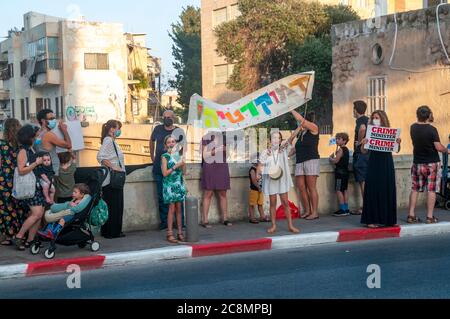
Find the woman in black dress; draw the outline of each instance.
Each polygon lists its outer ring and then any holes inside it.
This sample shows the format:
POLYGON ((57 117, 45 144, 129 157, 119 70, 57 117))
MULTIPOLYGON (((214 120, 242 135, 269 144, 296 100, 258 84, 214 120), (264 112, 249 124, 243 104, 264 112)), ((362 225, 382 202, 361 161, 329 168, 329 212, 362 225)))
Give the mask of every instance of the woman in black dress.
MULTIPOLYGON (((364 195, 363 208, 361 220, 361 224, 365 224, 370 228, 377 228, 381 226, 394 226, 397 222, 397 210, 396 187, 395 171, 393 159, 391 152, 370 151, 364 149, 364 145, 369 141, 366 137, 362 142, 361 151, 367 154, 369 151, 369 158, 364 195)), ((384 111, 378 110, 372 113, 369 124, 384 127, 391 127, 388 118, 384 111)), ((396 142, 401 143, 401 139, 399 137, 396 142)))

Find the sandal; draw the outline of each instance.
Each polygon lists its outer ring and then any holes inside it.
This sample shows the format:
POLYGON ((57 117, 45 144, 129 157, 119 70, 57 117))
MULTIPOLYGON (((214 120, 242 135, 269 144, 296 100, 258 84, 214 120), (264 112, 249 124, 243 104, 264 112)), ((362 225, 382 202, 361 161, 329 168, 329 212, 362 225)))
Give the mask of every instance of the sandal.
POLYGON ((26 249, 25 244, 25 239, 23 238, 19 238, 15 237, 14 240, 14 242, 16 246, 19 251, 24 251, 26 249))
POLYGON ((249 218, 249 223, 255 224, 259 224, 259 221, 255 218, 251 218, 250 220, 249 218))
POLYGON ((271 222, 271 219, 268 217, 261 219, 258 221, 266 223, 267 222, 271 222))
POLYGON ((222 223, 226 226, 232 226, 232 223, 227 220, 222 223))
POLYGON ((213 227, 208 223, 203 223, 199 225, 201 225, 201 226, 207 229, 209 229, 213 227))
POLYGON ((407 223, 412 224, 420 223, 421 221, 418 217, 412 216, 409 215, 407 218, 407 223))
POLYGON ((178 243, 178 240, 174 237, 173 233, 168 233, 167 236, 167 241, 171 243, 178 243))
POLYGON ((13 243, 12 239, 6 239, 0 243, 1 246, 12 246, 13 244, 13 243))
POLYGON ((177 237, 179 242, 184 242, 185 240, 184 236, 182 234, 178 234, 177 237))
POLYGON ((427 217, 426 224, 432 224, 440 222, 438 220, 438 218, 437 218, 433 216, 434 217, 428 218, 430 217, 427 217))

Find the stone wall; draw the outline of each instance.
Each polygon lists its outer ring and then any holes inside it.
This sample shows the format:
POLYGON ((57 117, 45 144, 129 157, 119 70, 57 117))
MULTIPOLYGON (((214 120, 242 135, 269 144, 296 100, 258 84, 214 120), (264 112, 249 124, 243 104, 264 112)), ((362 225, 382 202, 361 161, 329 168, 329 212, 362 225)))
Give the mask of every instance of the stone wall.
POLYGON ((381 92, 376 88, 372 90, 380 97, 377 101, 385 98, 386 110, 392 127, 401 128, 403 144, 400 154, 412 154, 412 144, 409 134, 410 125, 416 122, 416 110, 420 105, 429 105, 434 113, 435 125, 440 134, 442 143, 446 146, 450 129, 450 63, 445 56, 438 34, 439 27, 446 50, 450 55, 450 5, 443 5, 439 11, 439 24, 436 23, 436 7, 420 10, 397 13, 397 24, 393 15, 384 16, 371 20, 361 20, 332 26, 333 60, 332 68, 333 76, 333 122, 334 132, 343 131, 350 133, 350 139, 353 140, 355 120, 352 115, 353 101, 358 100, 366 101, 369 106, 367 114, 371 114, 369 80, 384 78, 386 88, 381 92))
MULTIPOLYGON (((135 230, 157 229, 159 222, 159 216, 157 206, 157 199, 156 184, 152 176, 150 167, 134 172, 128 176, 125 188, 124 230, 128 231, 135 230)), ((248 175, 249 164, 230 164, 231 188, 228 194, 229 220, 235 221, 247 219, 248 191, 249 186, 248 175)), ((329 214, 337 210, 337 201, 334 191, 334 172, 333 168, 326 159, 321 159, 321 174, 318 180, 319 200, 319 212, 323 215, 329 214)), ((410 175, 410 166, 413 159, 409 156, 396 156, 395 161, 397 185, 398 207, 407 207, 411 180, 410 175)), ((185 178, 189 194, 201 200, 200 176, 201 170, 200 164, 189 164, 185 178)), ((359 191, 351 175, 349 188, 350 208, 359 207, 360 203, 359 191)), ((219 219, 217 201, 214 197, 209 214, 211 223, 218 223, 219 219)), ((299 200, 295 189, 291 189, 289 199, 298 205, 299 200)), ((268 198, 266 198, 265 210, 269 211, 268 198)), ((295 170, 292 162, 292 172, 295 170)))

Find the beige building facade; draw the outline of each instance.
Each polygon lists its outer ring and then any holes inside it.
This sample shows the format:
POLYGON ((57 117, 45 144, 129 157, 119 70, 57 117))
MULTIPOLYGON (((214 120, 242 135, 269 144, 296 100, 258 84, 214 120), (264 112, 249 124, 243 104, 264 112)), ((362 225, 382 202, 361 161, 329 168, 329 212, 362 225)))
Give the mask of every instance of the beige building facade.
POLYGON ((49 108, 54 110, 57 117, 94 123, 98 122, 102 123, 110 119, 133 122, 148 117, 148 102, 149 90, 136 90, 133 70, 140 69, 150 85, 154 84, 154 80, 149 74, 148 61, 148 51, 143 34, 124 34, 123 25, 116 23, 103 23, 80 20, 74 21, 33 12, 24 14, 24 26, 22 30, 10 31, 7 39, 0 43, 0 109, 9 116, 24 121, 32 120, 41 109, 49 108))
POLYGON ((424 9, 393 15, 383 16, 378 26, 369 26, 364 20, 333 26, 332 34, 333 42, 333 120, 335 132, 348 132, 353 140, 355 120, 352 116, 353 100, 365 100, 368 105, 367 115, 378 108, 387 111, 392 127, 402 129, 402 154, 412 154, 412 146, 409 133, 410 125, 416 121, 416 109, 422 105, 429 105, 433 111, 435 120, 434 124, 440 133, 442 143, 446 146, 450 129, 450 60, 446 56, 450 50, 450 5, 445 5, 440 8, 439 20, 440 30, 436 19, 435 8, 424 9), (442 41, 438 35, 441 30, 442 41))
MULTIPOLYGON (((217 56, 214 32, 214 28, 221 23, 233 20, 239 15, 238 4, 238 0, 201 0, 201 16, 202 24, 201 28, 202 42, 202 74, 203 96, 214 101, 225 104, 235 101, 241 97, 241 93, 231 90, 226 87, 226 83, 233 70, 233 65, 227 64, 224 58, 217 56)), ((320 3, 334 5, 342 4, 350 6, 364 19, 385 15, 391 13, 419 9, 434 4, 433 0, 318 0, 320 3)))

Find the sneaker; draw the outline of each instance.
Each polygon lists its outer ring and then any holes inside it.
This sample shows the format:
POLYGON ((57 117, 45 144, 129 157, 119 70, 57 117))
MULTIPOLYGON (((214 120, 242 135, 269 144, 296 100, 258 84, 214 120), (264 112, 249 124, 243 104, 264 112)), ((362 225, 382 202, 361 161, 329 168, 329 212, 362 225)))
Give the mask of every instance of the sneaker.
POLYGON ((338 211, 334 213, 333 212, 333 216, 338 217, 347 216, 351 214, 348 211, 340 210, 338 211))

